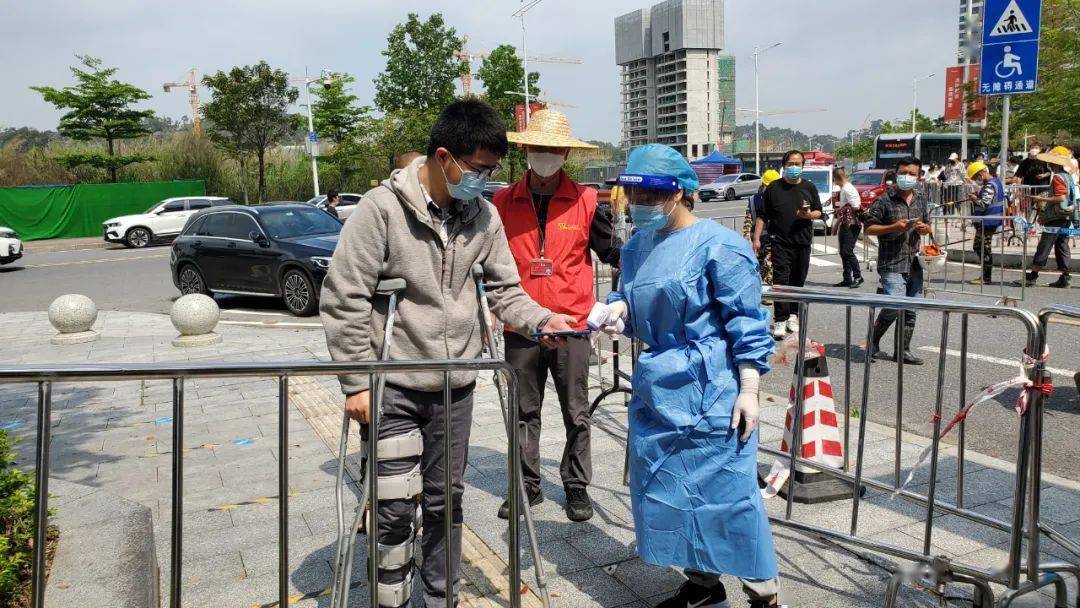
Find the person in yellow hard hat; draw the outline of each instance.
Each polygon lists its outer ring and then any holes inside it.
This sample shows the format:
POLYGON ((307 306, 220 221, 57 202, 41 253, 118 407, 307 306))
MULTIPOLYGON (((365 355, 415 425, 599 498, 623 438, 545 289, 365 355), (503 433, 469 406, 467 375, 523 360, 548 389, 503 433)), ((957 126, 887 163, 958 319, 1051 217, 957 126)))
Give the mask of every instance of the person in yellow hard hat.
POLYGON ((978 186, 978 191, 971 194, 970 199, 972 203, 972 215, 989 217, 973 222, 976 229, 973 247, 980 260, 982 272, 982 276, 968 282, 978 285, 987 285, 992 283, 992 268, 993 264, 992 245, 993 236, 1003 223, 1000 218, 1005 212, 1005 187, 987 164, 981 161, 975 161, 969 165, 967 171, 968 179, 978 186))
MULTIPOLYGON (((747 207, 743 229, 743 236, 753 244, 753 231, 756 220, 760 215, 762 207, 762 194, 767 186, 781 176, 775 169, 769 169, 761 176, 761 185, 758 191, 751 199, 747 207)), ((766 285, 772 285, 772 270, 770 241, 767 232, 763 230, 759 242, 753 245, 759 262, 759 270, 762 283, 766 285)))

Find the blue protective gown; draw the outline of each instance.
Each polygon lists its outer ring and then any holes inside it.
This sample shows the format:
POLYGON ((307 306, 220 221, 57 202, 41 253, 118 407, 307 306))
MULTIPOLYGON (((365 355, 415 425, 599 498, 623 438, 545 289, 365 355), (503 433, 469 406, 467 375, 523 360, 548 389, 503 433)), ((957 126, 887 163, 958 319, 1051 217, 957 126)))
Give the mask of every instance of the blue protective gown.
POLYGON ((768 313, 761 307, 761 288, 756 258, 745 239, 714 222, 703 220, 673 232, 639 231, 622 248, 622 289, 609 295, 608 301, 625 300, 630 311, 626 332, 648 346, 640 356, 632 378, 633 395, 629 404, 629 441, 632 505, 639 557, 658 566, 675 566, 750 579, 771 579, 778 574, 768 519, 757 483, 757 432, 744 444, 730 424, 739 385, 737 365, 749 364, 766 373, 775 344, 768 331, 768 313))

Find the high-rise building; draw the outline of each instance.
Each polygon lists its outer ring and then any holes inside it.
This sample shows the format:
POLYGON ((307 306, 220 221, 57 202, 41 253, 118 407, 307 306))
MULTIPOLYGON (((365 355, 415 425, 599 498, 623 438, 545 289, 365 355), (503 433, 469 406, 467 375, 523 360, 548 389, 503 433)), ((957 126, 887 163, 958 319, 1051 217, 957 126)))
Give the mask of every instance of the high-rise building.
POLYGON ((980 62, 980 52, 982 36, 982 17, 984 0, 960 0, 958 38, 958 63, 964 63, 966 58, 970 53, 970 62, 974 64, 980 62))
POLYGON ((663 143, 671 146, 690 158, 707 155, 719 145, 730 151, 735 125, 735 57, 723 54, 723 0, 666 0, 647 9, 640 9, 615 18, 616 63, 621 67, 622 125, 622 145, 627 148, 647 143, 663 143))

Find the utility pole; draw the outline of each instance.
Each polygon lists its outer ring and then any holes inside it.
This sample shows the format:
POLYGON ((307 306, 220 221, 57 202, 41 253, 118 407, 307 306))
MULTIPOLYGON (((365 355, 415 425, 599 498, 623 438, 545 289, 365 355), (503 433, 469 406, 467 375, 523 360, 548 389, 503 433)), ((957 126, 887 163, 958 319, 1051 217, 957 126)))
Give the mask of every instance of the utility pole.
POLYGON ((960 155, 962 160, 968 158, 968 114, 967 98, 970 60, 974 44, 972 22, 972 0, 966 0, 966 17, 965 21, 966 33, 965 48, 963 49, 964 55, 964 61, 962 71, 962 87, 961 91, 962 107, 961 134, 961 150, 960 155))
POLYGON ((759 55, 769 50, 780 46, 783 42, 776 42, 762 50, 756 45, 753 52, 754 62, 755 88, 755 107, 754 111, 755 127, 755 174, 761 175, 760 164, 760 104, 759 81, 759 55))

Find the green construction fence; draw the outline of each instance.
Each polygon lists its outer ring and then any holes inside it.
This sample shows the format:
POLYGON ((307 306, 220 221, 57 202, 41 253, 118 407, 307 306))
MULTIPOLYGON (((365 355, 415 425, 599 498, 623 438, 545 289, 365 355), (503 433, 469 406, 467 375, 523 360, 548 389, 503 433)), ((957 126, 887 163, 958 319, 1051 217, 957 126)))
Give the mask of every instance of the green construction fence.
POLYGON ((205 195, 205 182, 201 180, 180 180, 165 182, 66 185, 58 186, 33 186, 0 188, 0 225, 15 229, 23 240, 102 236, 102 222, 113 217, 143 213, 152 206, 166 198, 205 195))

